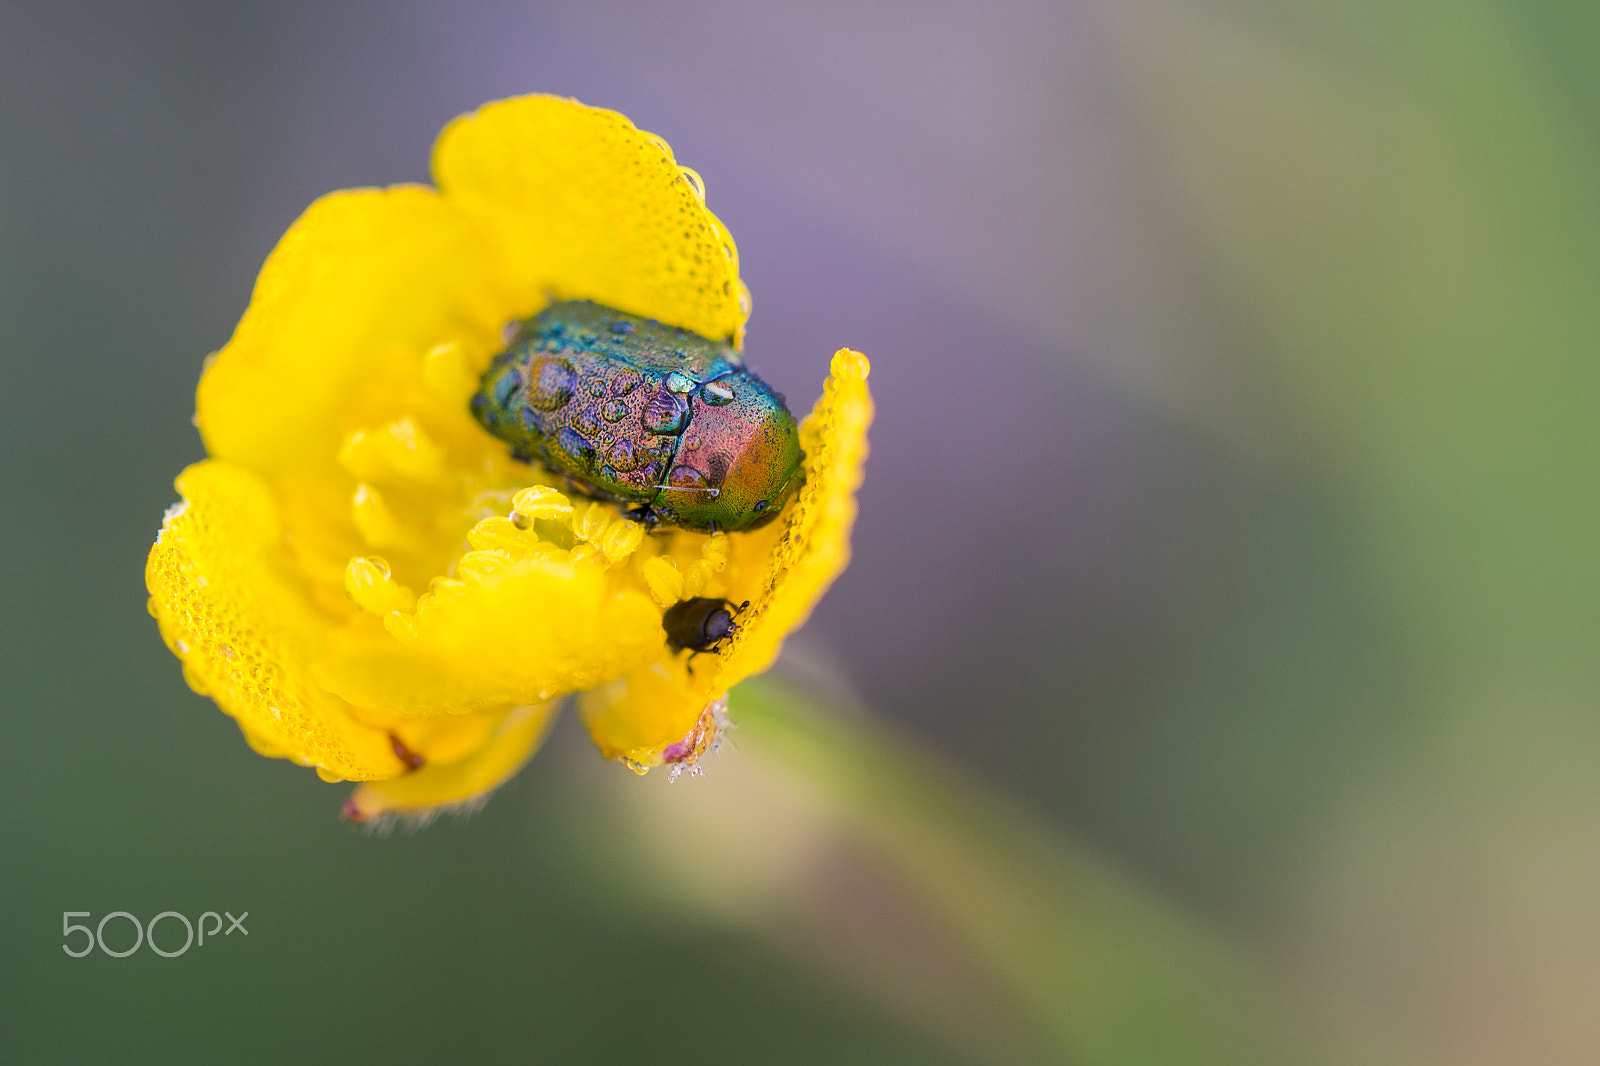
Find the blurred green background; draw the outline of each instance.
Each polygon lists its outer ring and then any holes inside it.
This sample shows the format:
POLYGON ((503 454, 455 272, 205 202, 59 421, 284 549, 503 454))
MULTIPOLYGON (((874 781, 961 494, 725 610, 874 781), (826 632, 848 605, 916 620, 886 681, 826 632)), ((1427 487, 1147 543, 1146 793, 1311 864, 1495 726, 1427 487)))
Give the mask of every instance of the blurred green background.
POLYGON ((895 4, 289 2, 267 5, 68 3, 0 4, 0 365, 5 743, 0 744, 0 1053, 5 1062, 378 1061, 1589 1063, 1600 1057, 1600 431, 1600 8, 1582 2, 1161 0, 895 4), (805 408, 836 346, 868 352, 879 409, 852 568, 795 640, 777 678, 734 694, 739 741, 694 782, 640 779, 598 759, 571 724, 472 821, 377 840, 337 821, 342 788, 248 751, 231 722, 187 689, 144 609, 142 563, 179 469, 202 454, 189 420, 201 358, 225 342, 271 244, 306 204, 330 188, 424 179, 433 134, 480 101, 545 90, 620 110, 670 142, 737 239, 753 300, 751 362, 805 408), (176 959, 62 955, 59 912, 249 911, 248 929, 176 959))

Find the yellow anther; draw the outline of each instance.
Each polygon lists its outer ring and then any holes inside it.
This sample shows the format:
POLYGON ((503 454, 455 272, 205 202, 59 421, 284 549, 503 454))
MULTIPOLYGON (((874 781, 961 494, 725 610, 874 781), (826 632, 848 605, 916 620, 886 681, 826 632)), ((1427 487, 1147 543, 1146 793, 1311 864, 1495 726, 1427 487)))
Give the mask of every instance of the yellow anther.
POLYGON ((519 528, 512 519, 499 516, 491 516, 480 521, 469 531, 467 540, 475 551, 499 551, 507 553, 513 557, 522 557, 540 545, 539 539, 532 530, 519 528))
POLYGON ((446 459, 443 449, 409 418, 402 418, 379 430, 357 430, 350 434, 340 451, 339 462, 351 475, 364 480, 391 480, 396 477, 422 482, 436 482, 443 476, 446 459))
POLYGON ((528 553, 527 558, 554 563, 570 562, 569 553, 555 545, 545 542, 541 542, 528 553))
MULTIPOLYGON (((424 619, 441 611, 468 591, 469 586, 461 580, 436 576, 429 582, 429 591, 419 596, 414 610, 409 616, 405 614, 386 616, 386 623, 391 622, 397 617, 402 618, 410 617, 416 620, 424 619)), ((391 632, 396 632, 391 625, 391 632)))
POLYGON ((509 561, 508 556, 498 551, 472 551, 462 555, 456 564, 455 573, 457 578, 470 584, 483 584, 497 575, 509 561))
POLYGON ((644 561, 640 568, 650 594, 661 607, 666 608, 683 598, 684 578, 670 556, 652 556, 644 561))
POLYGON ((355 477, 363 479, 380 478, 387 473, 375 435, 365 430, 356 430, 347 437, 338 455, 339 464, 355 477))
POLYGON ((721 572, 729 559, 731 548, 730 540, 727 534, 719 532, 711 536, 703 545, 701 551, 703 559, 710 564, 714 571, 721 572))
POLYGON ((380 547, 395 544, 402 539, 401 527, 378 490, 365 482, 356 488, 352 502, 352 518, 363 538, 370 545, 380 547))
POLYGON ((521 528, 535 520, 546 520, 567 521, 572 516, 573 506, 567 496, 548 486, 532 486, 518 491, 513 495, 511 520, 521 528))
MULTIPOLYGON (((414 645, 420 639, 414 613, 396 612, 384 616, 384 625, 387 631, 402 643, 414 645)), ((417 605, 421 607, 421 600, 417 605)))
POLYGON ((592 543, 585 542, 579 544, 572 549, 569 555, 570 561, 575 564, 581 562, 597 560, 601 557, 600 549, 592 543))
POLYGON ((415 597, 411 590, 397 583, 392 577, 387 562, 380 557, 356 557, 348 561, 344 577, 345 589, 353 601, 365 611, 379 616, 395 611, 410 611, 415 603, 415 597))
POLYGON ((440 398, 455 406, 463 406, 478 388, 478 376, 473 373, 464 348, 456 341, 447 341, 434 347, 424 354, 422 362, 422 375, 427 386, 440 398))
POLYGON ((702 559, 691 565, 685 575, 683 585, 683 598, 692 599, 703 595, 714 572, 712 565, 707 561, 702 559))
POLYGON ((388 425, 382 437, 385 456, 391 466, 400 474, 421 481, 435 481, 443 474, 446 456, 443 449, 409 418, 404 418, 388 425))
POLYGON ((600 548, 611 563, 619 562, 636 550, 643 541, 644 533, 643 527, 639 523, 623 519, 613 520, 606 528, 599 539, 600 548))
POLYGON ((456 579, 440 577, 436 577, 430 581, 430 591, 435 603, 442 601, 447 601, 458 597, 466 591, 467 587, 465 583, 456 579))
POLYGON ((574 533, 582 540, 595 540, 614 517, 615 511, 611 505, 596 501, 577 516, 572 525, 574 533))

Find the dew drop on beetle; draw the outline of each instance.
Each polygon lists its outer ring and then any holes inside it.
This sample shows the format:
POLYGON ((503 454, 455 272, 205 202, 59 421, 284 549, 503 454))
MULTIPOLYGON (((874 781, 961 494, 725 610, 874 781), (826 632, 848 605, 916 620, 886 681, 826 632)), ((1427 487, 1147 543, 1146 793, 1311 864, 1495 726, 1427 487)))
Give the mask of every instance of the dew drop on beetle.
POLYGON ((509 444, 513 458, 544 464, 584 495, 631 505, 651 520, 698 531, 740 531, 771 521, 803 480, 797 423, 782 397, 750 370, 732 345, 587 301, 557 302, 515 328, 505 349, 494 358, 470 404, 475 418, 493 435, 509 444), (692 465, 680 456, 691 430, 695 442, 692 465))

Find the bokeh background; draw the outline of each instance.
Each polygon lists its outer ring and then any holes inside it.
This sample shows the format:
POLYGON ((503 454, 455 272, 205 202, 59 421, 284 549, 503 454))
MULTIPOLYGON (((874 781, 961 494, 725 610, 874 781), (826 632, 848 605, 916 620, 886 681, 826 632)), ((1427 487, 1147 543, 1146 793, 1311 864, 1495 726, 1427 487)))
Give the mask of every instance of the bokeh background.
POLYGON ((1600 63, 1600 8, 1580 0, 1305 0, 717 3, 31 2, 0 1, 0 377, 3 723, 0 745, 0 1057, 9 1062, 1176 1062, 1591 1063, 1600 1053, 1600 63), (754 300, 750 360, 804 409, 839 345, 868 352, 879 409, 853 562, 750 710, 803 700, 813 733, 757 728, 687 785, 602 764, 570 726, 474 820, 376 840, 337 821, 341 787, 248 751, 231 722, 187 689, 144 609, 142 563, 180 468, 202 454, 188 418, 201 359, 225 341, 272 243, 306 204, 330 188, 422 180, 433 135, 483 100, 547 90, 619 110, 672 143, 736 238, 754 300), (62 955, 59 912, 249 910, 249 931, 175 959, 62 955))

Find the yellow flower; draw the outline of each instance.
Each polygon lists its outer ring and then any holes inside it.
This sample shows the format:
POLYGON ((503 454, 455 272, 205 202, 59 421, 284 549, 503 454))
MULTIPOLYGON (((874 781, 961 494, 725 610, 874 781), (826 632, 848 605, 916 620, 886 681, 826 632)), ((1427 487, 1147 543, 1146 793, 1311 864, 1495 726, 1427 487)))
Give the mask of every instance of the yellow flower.
POLYGON ((703 185, 660 141, 619 115, 551 96, 494 102, 446 127, 433 151, 436 185, 338 191, 312 204, 269 256, 235 336, 208 364, 198 388, 196 419, 211 458, 186 469, 146 568, 151 610, 191 685, 235 718, 254 750, 314 767, 325 780, 366 781, 344 805, 355 820, 476 801, 508 778, 536 750, 562 697, 582 691, 581 714, 600 751, 642 772, 665 762, 692 769, 721 726, 728 689, 767 666, 845 563, 871 408, 865 357, 841 349, 817 407, 801 426, 805 484, 772 524, 733 535, 642 528, 613 505, 569 497, 546 471, 518 462, 472 418, 467 405, 509 322, 525 319, 553 299, 585 299, 741 344, 747 306, 732 238, 703 204, 703 185), (749 603, 731 640, 693 662, 666 644, 663 610, 696 595, 749 603))

